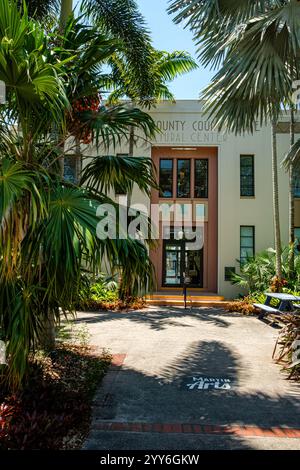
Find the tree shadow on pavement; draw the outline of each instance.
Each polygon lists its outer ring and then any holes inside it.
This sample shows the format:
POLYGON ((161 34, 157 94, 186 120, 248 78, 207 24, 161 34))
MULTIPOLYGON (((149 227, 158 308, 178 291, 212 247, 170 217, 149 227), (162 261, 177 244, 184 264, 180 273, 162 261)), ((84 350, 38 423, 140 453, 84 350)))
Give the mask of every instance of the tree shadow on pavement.
POLYGON ((146 324, 151 329, 159 331, 172 326, 189 328, 191 325, 184 322, 190 319, 197 319, 202 322, 208 322, 222 328, 226 328, 230 326, 230 317, 237 317, 241 315, 233 313, 226 312, 222 309, 204 308, 199 308, 187 309, 175 307, 158 307, 143 310, 126 312, 107 312, 103 311, 95 312, 84 312, 82 317, 82 312, 77 321, 80 322, 84 321, 88 324, 93 323, 100 323, 109 321, 122 320, 126 319, 135 323, 146 324))
MULTIPOLYGON (((247 371, 242 371, 241 359, 236 351, 217 341, 203 341, 193 343, 179 357, 175 359, 156 376, 126 367, 126 361, 113 383, 104 381, 103 386, 98 392, 98 399, 109 393, 112 398, 112 415, 107 415, 107 410, 100 406, 95 407, 93 424, 107 418, 111 421, 133 423, 168 423, 252 426, 264 428, 277 427, 299 427, 299 397, 288 395, 273 395, 262 392, 245 392, 242 388, 243 381, 247 376, 247 371), (209 377, 224 377, 230 379, 232 388, 228 390, 213 389, 205 390, 190 390, 186 387, 187 379, 196 375, 203 375, 209 377)), ((135 433, 101 432, 102 443, 96 444, 93 428, 90 438, 90 448, 110 444, 110 448, 135 449, 151 448, 164 449, 252 449, 251 444, 240 436, 232 435, 220 436, 192 435, 165 435, 159 433, 155 436, 145 433, 135 433)))

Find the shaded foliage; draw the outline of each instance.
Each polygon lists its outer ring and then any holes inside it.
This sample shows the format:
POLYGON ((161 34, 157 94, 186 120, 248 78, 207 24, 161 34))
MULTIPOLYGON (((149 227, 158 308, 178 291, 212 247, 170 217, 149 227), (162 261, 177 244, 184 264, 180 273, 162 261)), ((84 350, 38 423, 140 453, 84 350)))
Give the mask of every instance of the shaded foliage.
POLYGON ((22 392, 12 395, 3 387, 0 393, 0 450, 13 449, 17 450, 34 449, 65 449, 80 448, 84 439, 88 432, 91 413, 92 398, 96 388, 106 372, 111 360, 110 355, 97 356, 87 347, 69 344, 64 344, 56 348, 50 356, 38 355, 30 357, 30 370, 28 383, 22 392))

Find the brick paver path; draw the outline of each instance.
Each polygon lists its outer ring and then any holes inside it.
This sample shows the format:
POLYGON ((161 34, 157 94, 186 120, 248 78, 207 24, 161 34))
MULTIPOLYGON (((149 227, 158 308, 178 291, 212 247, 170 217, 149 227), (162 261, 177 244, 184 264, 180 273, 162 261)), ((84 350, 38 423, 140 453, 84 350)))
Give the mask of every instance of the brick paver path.
POLYGON ((140 312, 126 313, 80 313, 78 322, 86 322, 90 329, 92 343, 101 348, 108 348, 114 356, 113 365, 95 396, 94 412, 90 435, 85 444, 86 449, 178 449, 300 449, 299 394, 300 388, 298 384, 287 381, 279 366, 273 363, 271 357, 278 331, 263 323, 254 317, 247 317, 211 309, 184 310, 179 308, 151 308, 140 312), (212 383, 208 386, 189 385, 202 378, 210 379, 212 383), (219 382, 214 386, 216 379, 222 379, 231 386, 221 387, 219 382))

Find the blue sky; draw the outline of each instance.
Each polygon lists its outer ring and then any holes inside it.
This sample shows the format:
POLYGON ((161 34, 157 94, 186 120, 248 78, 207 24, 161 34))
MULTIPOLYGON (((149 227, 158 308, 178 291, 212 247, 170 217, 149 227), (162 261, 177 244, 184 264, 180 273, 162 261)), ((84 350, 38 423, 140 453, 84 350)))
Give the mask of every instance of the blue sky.
MULTIPOLYGON (((159 49, 168 51, 181 50, 185 50, 189 52, 196 58, 196 48, 192 39, 192 35, 190 31, 172 22, 172 16, 168 15, 166 11, 169 4, 168 0, 136 0, 141 12, 144 16, 147 22, 152 35, 154 46, 159 49)), ((183 76, 174 81, 170 86, 171 89, 177 99, 197 99, 202 88, 209 83, 213 74, 210 70, 200 67, 195 71, 183 76)))

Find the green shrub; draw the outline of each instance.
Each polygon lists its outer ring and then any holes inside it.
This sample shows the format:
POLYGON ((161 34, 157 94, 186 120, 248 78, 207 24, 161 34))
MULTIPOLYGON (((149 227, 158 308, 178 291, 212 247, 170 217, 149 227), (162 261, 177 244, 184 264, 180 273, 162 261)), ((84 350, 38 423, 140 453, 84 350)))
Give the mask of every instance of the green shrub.
MULTIPOLYGON (((247 290, 251 296, 257 297, 256 296, 270 289, 270 286, 276 274, 276 269, 275 250, 270 248, 241 264, 240 273, 232 273, 231 280, 232 284, 237 285, 247 290)), ((289 275, 289 267, 288 260, 290 247, 284 247, 282 254, 282 270, 283 278, 286 282, 286 286, 282 288, 283 292, 297 293, 300 287, 300 255, 295 255, 295 276, 291 279, 289 275)))
POLYGON ((100 274, 96 280, 93 279, 86 275, 82 277, 81 283, 81 287, 79 297, 77 304, 77 308, 85 309, 90 307, 98 303, 109 303, 117 301, 118 297, 118 285, 114 280, 110 279, 106 279, 104 275, 100 274))

